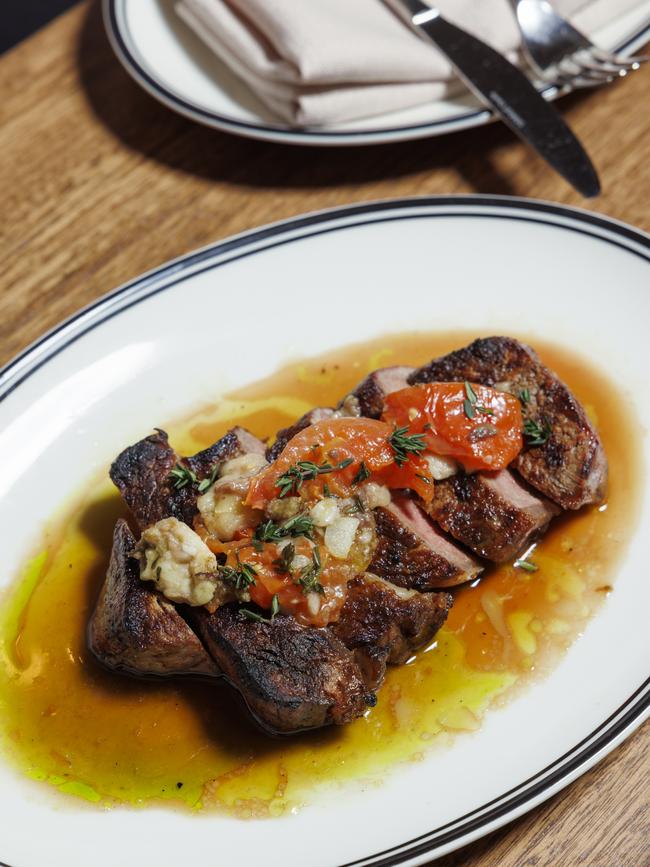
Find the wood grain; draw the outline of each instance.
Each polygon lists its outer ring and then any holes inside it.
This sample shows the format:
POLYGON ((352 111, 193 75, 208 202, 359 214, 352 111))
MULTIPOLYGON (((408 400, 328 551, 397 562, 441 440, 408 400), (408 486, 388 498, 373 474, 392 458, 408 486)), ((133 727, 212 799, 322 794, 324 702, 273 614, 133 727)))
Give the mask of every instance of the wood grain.
MULTIPOLYGON (((300 148, 238 139, 194 125, 157 104, 130 80, 113 56, 103 31, 98 5, 83 3, 0 59, 0 241, 4 257, 0 296, 0 363, 4 363, 50 327, 110 289, 172 257, 240 231, 306 211, 379 198, 426 194, 485 193, 529 196, 589 208, 650 230, 648 155, 650 66, 606 90, 572 97, 563 102, 564 113, 589 150, 599 170, 605 192, 597 200, 586 203, 500 125, 426 141, 360 148, 300 148)), ((445 867, 511 867, 584 864, 621 867, 650 865, 648 771, 650 727, 646 726, 600 765, 533 813, 437 863, 445 867)))

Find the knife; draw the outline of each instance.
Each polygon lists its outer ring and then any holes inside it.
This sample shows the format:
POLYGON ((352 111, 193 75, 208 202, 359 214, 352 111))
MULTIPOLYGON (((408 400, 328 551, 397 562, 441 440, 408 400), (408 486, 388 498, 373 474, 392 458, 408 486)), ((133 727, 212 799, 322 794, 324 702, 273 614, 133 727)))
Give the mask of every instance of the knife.
POLYGON ((421 37, 434 43, 447 57, 459 76, 481 101, 488 104, 518 136, 528 144, 585 197, 594 197, 600 193, 600 183, 595 169, 584 148, 557 111, 536 89, 526 75, 490 46, 445 19, 437 9, 422 0, 387 0, 388 5, 421 37))

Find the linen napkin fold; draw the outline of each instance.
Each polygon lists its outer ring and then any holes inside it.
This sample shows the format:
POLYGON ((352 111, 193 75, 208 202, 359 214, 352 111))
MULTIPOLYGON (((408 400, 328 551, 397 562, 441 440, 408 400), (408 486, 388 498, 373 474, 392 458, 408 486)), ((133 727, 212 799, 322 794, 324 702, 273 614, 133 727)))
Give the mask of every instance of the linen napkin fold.
MULTIPOLYGON (((460 85, 445 57, 409 29, 382 0, 179 0, 175 7, 178 14, 229 68, 247 84, 278 119, 295 126, 319 126, 342 123, 443 98, 460 85)), ((445 16, 514 60, 519 46, 519 33, 509 0, 440 0, 435 4, 445 16)), ((554 7, 588 34, 593 31, 639 4, 639 0, 554 0, 554 7)))

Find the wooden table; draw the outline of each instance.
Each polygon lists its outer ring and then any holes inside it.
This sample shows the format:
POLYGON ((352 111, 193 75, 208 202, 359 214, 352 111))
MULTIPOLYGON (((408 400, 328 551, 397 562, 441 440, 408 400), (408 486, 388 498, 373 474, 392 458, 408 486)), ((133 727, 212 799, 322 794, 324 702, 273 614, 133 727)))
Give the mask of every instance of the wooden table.
MULTIPOLYGON (((648 168, 650 66, 613 87, 564 100, 564 113, 595 159, 606 192, 594 202, 585 202, 500 125, 419 142, 354 149, 297 148, 238 139, 194 125, 163 108, 132 82, 112 54, 103 31, 98 3, 83 3, 0 59, 0 233, 3 257, 2 290, 0 294, 0 364, 7 361, 49 327, 127 279, 198 246, 259 225, 310 210, 379 198, 417 194, 494 193, 534 197, 589 208, 650 230, 650 175, 648 168)), ((647 725, 604 762, 540 808, 481 841, 437 862, 445 867, 509 867, 586 864, 607 867, 639 867, 650 864, 650 797, 647 783, 650 729, 647 725)))

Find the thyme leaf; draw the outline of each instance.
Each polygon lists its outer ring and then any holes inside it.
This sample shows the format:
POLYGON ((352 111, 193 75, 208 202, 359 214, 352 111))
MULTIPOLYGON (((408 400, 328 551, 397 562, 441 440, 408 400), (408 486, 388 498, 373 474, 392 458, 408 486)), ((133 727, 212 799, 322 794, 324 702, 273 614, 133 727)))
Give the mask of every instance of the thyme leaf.
POLYGON ((197 476, 192 470, 177 463, 176 465, 169 475, 169 479, 176 490, 180 490, 190 484, 197 484, 197 476))
POLYGON ((213 468, 209 476, 201 480, 198 485, 198 493, 205 493, 213 485, 217 478, 219 470, 219 466, 217 463, 213 468))
POLYGON ((352 480, 352 485, 357 485, 369 478, 371 474, 366 465, 364 461, 362 460, 359 466, 359 468, 356 474, 352 480))
POLYGON ((258 613, 245 608, 240 608, 240 613, 242 614, 252 621, 264 623, 272 623, 279 611, 279 599, 277 594, 273 595, 271 603, 271 616, 267 618, 258 613))
POLYGON ((552 428, 548 419, 543 417, 541 425, 538 421, 531 419, 526 420, 524 424, 524 434, 527 440, 527 445, 532 446, 538 446, 543 445, 548 441, 552 434, 552 428))
POLYGON ((539 567, 535 564, 528 560, 523 559, 515 561, 514 566, 523 570, 527 572, 533 573, 538 571, 539 567))
POLYGON ((320 594, 324 594, 324 589, 322 585, 318 580, 321 573, 322 566, 321 562, 320 553, 318 547, 314 547, 312 554, 312 563, 303 569, 298 581, 304 594, 315 592, 320 594))
POLYGON ((400 428, 396 428, 388 439, 389 444, 394 452, 396 462, 400 467, 407 461, 410 454, 418 454, 423 451, 426 447, 423 434, 407 434, 408 428, 407 426, 400 428))
POLYGON ((319 475, 333 472, 344 469, 353 462, 353 458, 348 458, 335 465, 325 462, 319 465, 311 461, 300 461, 289 467, 289 469, 277 479, 275 485, 279 490, 279 497, 282 498, 290 494, 297 494, 305 481, 316 479, 319 475))

